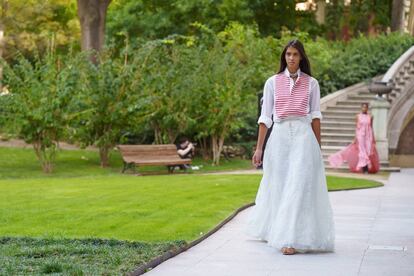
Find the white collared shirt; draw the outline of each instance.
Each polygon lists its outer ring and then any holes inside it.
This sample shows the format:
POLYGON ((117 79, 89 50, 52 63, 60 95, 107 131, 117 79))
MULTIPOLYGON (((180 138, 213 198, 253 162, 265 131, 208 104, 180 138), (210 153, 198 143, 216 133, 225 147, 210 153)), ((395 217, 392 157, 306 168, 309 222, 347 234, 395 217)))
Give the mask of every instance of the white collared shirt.
MULTIPOLYGON (((275 75, 268 78, 264 86, 263 95, 263 101, 261 111, 261 115, 258 120, 258 124, 263 123, 265 124, 267 128, 270 128, 273 122, 281 121, 282 120, 276 116, 275 109, 274 95, 275 91, 275 75), (273 116, 273 121, 272 120, 272 114, 273 116)), ((307 115, 311 120, 317 118, 322 119, 322 114, 320 111, 320 89, 318 81, 314 78, 310 76, 310 83, 309 87, 310 91, 309 103, 307 107, 307 115)), ((295 82, 291 77, 287 68, 284 70, 284 74, 289 77, 290 89, 290 94, 292 91, 292 89, 295 82)), ((296 82, 298 81, 301 76, 301 71, 302 70, 298 69, 298 76, 296 82)))

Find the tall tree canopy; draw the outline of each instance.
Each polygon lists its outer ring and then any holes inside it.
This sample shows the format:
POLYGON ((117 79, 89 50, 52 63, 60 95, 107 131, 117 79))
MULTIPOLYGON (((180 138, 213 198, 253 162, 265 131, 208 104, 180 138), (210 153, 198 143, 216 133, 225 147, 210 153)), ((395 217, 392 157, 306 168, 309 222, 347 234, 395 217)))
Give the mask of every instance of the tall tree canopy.
POLYGON ((291 30, 298 28, 304 31, 313 31, 317 25, 314 15, 312 11, 306 12, 295 10, 296 0, 290 0, 197 0, 190 1, 186 0, 173 0, 169 1, 155 0, 116 0, 109 10, 108 23, 108 33, 112 36, 122 33, 127 33, 132 37, 157 38, 161 38, 173 33, 184 34, 188 32, 190 24, 194 22, 199 22, 207 26, 217 32, 225 29, 231 22, 236 21, 242 24, 257 24, 261 35, 268 35, 279 36, 283 26, 291 30))
POLYGON ((3 0, 0 6, 4 31, 4 46, 3 57, 8 60, 13 59, 13 55, 18 51, 26 55, 35 52, 44 52, 49 46, 64 52, 72 45, 79 46, 80 31, 78 19, 76 17, 76 2, 73 0, 57 0, 51 1, 29 0, 15 0, 9 1, 3 0))

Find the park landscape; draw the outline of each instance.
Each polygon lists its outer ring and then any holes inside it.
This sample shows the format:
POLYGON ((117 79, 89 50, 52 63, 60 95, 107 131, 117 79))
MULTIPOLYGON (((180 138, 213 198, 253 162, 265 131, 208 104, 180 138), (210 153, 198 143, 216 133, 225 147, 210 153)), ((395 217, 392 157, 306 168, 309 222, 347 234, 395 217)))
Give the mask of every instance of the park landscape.
MULTIPOLYGON (((110 275, 129 274, 165 253, 178 251, 197 239, 201 238, 240 208, 253 203, 261 177, 260 171, 251 166, 251 157, 257 133, 258 101, 265 79, 277 70, 282 46, 293 37, 303 41, 311 61, 313 73, 320 83, 322 97, 360 82, 367 82, 385 72, 414 42, 413 35, 390 29, 392 17, 383 10, 390 6, 383 0, 376 6, 354 4, 349 6, 334 1, 327 5, 325 22, 320 22, 314 9, 298 10, 296 1, 218 1, 217 5, 200 2, 174 1, 170 3, 120 0, 116 1, 28 1, 2 1, 2 75, 0 110, 0 275, 110 275), (197 143, 197 155, 191 163, 200 170, 178 170, 170 174, 164 166, 146 166, 122 173, 123 161, 117 145, 173 144, 184 135, 197 143), (370 21, 364 17, 365 12, 375 15, 376 20, 370 21), (238 149, 236 154, 228 154, 229 147, 238 149), (271 9, 264 4, 277 3, 271 9)), ((327 174, 328 191, 382 187, 383 183, 373 180, 327 174)), ((385 178, 389 172, 380 172, 385 178)))

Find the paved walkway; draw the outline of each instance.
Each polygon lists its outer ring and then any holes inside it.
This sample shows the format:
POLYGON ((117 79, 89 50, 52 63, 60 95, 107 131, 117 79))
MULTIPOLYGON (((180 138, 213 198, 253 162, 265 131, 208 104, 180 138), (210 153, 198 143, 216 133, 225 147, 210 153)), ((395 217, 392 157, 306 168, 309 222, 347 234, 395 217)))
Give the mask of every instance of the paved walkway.
POLYGON ((217 276, 231 276, 310 275, 342 275, 346 276, 359 275, 396 275, 400 276, 409 275, 414 275, 414 169, 404 170, 400 173, 392 173, 388 181, 384 187, 361 190, 330 192, 331 203, 334 210, 336 233, 336 253, 326 253, 298 254, 290 256, 284 255, 264 242, 255 240, 243 234, 242 230, 245 226, 250 207, 242 212, 217 232, 196 246, 159 265, 152 270, 144 274, 150 276, 196 276, 200 275, 217 276))

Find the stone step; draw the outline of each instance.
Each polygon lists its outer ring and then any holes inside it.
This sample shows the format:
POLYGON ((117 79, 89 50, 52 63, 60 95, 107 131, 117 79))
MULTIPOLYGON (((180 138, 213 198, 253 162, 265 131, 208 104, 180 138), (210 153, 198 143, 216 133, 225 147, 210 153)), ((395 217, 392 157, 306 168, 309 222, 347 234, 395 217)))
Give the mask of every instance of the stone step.
POLYGON ((327 107, 327 111, 331 111, 340 110, 349 111, 360 112, 361 108, 358 104, 358 106, 346 105, 338 105, 340 104, 333 106, 329 106, 327 107))
MULTIPOLYGON (((322 151, 321 149, 322 155, 324 160, 327 160, 327 157, 345 148, 348 145, 344 146, 332 146, 322 145, 322 151)), ((382 161, 379 163, 383 166, 389 166, 389 162, 387 161, 382 161)), ((350 144, 349 142, 348 146, 350 144)))
POLYGON ((327 110, 322 112, 323 116, 330 116, 328 115, 341 116, 347 117, 349 116, 355 118, 355 116, 358 114, 355 111, 351 110, 327 110))
POLYGON ((348 100, 359 101, 360 103, 360 104, 364 102, 369 102, 375 99, 375 95, 367 96, 366 96, 353 95, 348 97, 348 100))
POLYGON ((354 139, 321 139, 321 145, 328 146, 346 146, 350 144, 353 140, 354 139))
POLYGON ((376 95, 368 90, 365 91, 359 91, 357 94, 357 95, 362 96, 370 96, 374 95, 374 96, 376 95))
POLYGON ((350 139, 351 141, 354 139, 355 135, 354 133, 329 133, 323 132, 322 131, 321 136, 322 141, 329 140, 337 140, 335 139, 342 140, 346 140, 350 139))
POLYGON ((321 150, 323 152, 330 152, 328 153, 336 152, 344 148, 343 146, 336 146, 322 145, 321 150))
POLYGON ((346 100, 339 101, 338 100, 337 105, 339 105, 354 106, 361 107, 361 105, 362 101, 360 100, 356 100, 348 99, 346 100))
POLYGON ((355 128, 349 127, 331 126, 326 126, 322 125, 321 127, 321 131, 324 133, 328 134, 333 133, 343 133, 354 134, 355 132, 355 128))
POLYGON ((355 123, 355 116, 338 116, 330 115, 331 114, 324 116, 324 119, 328 121, 345 122, 351 122, 355 123))
POLYGON ((321 121, 321 127, 350 127, 355 128, 356 124, 354 119, 352 122, 351 122, 331 120, 328 118, 329 119, 325 118, 321 121))

